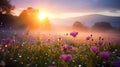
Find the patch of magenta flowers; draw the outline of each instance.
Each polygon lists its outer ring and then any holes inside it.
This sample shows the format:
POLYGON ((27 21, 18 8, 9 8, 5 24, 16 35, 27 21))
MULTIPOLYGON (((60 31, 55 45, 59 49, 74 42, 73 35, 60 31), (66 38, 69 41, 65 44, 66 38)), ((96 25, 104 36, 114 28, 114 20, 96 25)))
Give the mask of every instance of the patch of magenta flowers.
POLYGON ((62 51, 68 51, 66 50, 73 51, 77 49, 73 46, 69 46, 68 44, 64 44, 61 48, 62 51))
MULTIPOLYGON (((23 40, 21 44, 15 42, 17 41, 13 38, 9 38, 1 39, 0 46, 0 66, 3 67, 4 67, 11 64, 14 65, 11 67, 22 67, 20 66, 27 67, 89 67, 90 64, 90 67, 107 67, 105 66, 110 65, 112 67, 120 67, 120 59, 116 59, 116 57, 119 57, 120 48, 119 50, 118 47, 114 47, 113 49, 112 45, 108 45, 107 42, 106 44, 103 38, 99 37, 98 40, 95 40, 92 35, 85 37, 85 40, 87 40, 87 43, 83 44, 81 44, 81 40, 79 43, 74 42, 68 43, 71 41, 67 42, 61 42, 66 39, 59 37, 58 42, 52 42, 53 39, 49 38, 45 39, 45 41, 39 40, 39 38, 36 42, 32 43, 31 41, 27 41, 23 40)), ((78 32, 71 32, 70 35, 66 34, 68 35, 66 36, 72 36, 73 39, 79 35, 78 32)), ((57 40, 58 39, 54 40, 57 41, 57 40)), ((9 65, 8 67, 10 67, 9 65)))

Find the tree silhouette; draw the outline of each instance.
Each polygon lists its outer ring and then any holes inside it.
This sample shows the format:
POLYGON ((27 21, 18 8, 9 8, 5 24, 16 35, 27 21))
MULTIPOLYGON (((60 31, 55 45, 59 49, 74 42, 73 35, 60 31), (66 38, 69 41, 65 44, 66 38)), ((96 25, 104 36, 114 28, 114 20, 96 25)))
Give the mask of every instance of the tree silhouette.
POLYGON ((3 29, 1 30, 6 29, 12 29, 15 22, 16 22, 15 18, 16 17, 12 15, 12 11, 14 8, 14 6, 10 4, 10 0, 0 0, 0 29, 3 29))
POLYGON ((28 7, 27 9, 23 10, 19 16, 20 20, 26 24, 31 24, 37 20, 36 16, 38 15, 39 11, 36 9, 31 8, 33 7, 28 7))
POLYGON ((24 23, 28 28, 33 29, 39 29, 37 28, 45 29, 49 29, 50 27, 50 22, 48 18, 46 18, 42 21, 39 21, 38 16, 39 12, 40 11, 31 7, 26 8, 28 9, 23 10, 19 16, 20 21, 24 23))
POLYGON ((82 30, 86 30, 88 28, 81 23, 82 22, 76 21, 75 23, 74 21, 73 28, 73 29, 82 30))
POLYGON ((12 11, 15 7, 14 6, 10 4, 10 0, 0 0, 0 14, 11 14, 11 9, 12 11))
POLYGON ((99 22, 95 23, 92 27, 93 29, 102 30, 110 30, 114 29, 112 25, 110 23, 106 22, 99 22))

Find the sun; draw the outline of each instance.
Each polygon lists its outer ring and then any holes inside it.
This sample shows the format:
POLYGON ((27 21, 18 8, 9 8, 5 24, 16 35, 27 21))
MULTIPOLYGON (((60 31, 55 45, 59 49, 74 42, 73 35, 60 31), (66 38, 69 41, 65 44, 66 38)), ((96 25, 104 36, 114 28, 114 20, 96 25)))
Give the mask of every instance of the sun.
POLYGON ((44 12, 40 12, 38 15, 38 18, 41 20, 46 19, 44 18, 48 17, 48 14, 44 12))

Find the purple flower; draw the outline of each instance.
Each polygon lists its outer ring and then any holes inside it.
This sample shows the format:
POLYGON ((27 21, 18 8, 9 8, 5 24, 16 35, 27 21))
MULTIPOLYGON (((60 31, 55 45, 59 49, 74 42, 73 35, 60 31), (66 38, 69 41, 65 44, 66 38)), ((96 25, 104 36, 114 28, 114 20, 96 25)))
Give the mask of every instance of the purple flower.
POLYGON ((69 45, 65 44, 61 47, 61 50, 65 51, 66 49, 67 51, 68 46, 69 45))
POLYGON ((90 40, 91 37, 89 36, 85 38, 87 39, 85 40, 90 40))
POLYGON ((99 47, 95 46, 91 46, 90 49, 90 51, 95 53, 99 51, 99 47))
POLYGON ((2 39, 2 44, 10 44, 15 42, 15 40, 10 38, 5 38, 7 39, 2 39))
POLYGON ((101 57, 107 60, 108 59, 111 57, 112 53, 110 52, 100 52, 99 56, 100 54, 100 58, 101 57))
POLYGON ((103 43, 104 42, 100 41, 99 40, 98 45, 102 45, 103 43))
POLYGON ((78 34, 78 32, 71 32, 70 34, 71 36, 76 37, 78 34))
POLYGON ((120 59, 117 59, 113 61, 113 66, 116 67, 120 67, 120 59))
POLYGON ((2 39, 2 41, 5 41, 5 39, 2 39))
POLYGON ((72 55, 68 54, 62 54, 60 57, 63 61, 68 62, 72 60, 72 55))
POLYGON ((7 44, 10 43, 14 43, 16 41, 14 39, 8 38, 5 40, 7 44))
POLYGON ((76 48, 72 46, 68 46, 67 44, 64 44, 61 48, 62 51, 71 50, 72 51, 76 50, 76 48))
POLYGON ((76 48, 72 46, 68 46, 68 49, 72 51, 76 50, 76 48))

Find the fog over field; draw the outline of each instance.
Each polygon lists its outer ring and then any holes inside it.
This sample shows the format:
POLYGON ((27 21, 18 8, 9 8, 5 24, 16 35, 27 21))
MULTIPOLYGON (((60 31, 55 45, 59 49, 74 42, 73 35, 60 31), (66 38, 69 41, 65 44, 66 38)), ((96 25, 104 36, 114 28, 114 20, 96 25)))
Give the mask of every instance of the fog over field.
POLYGON ((0 0, 0 67, 120 67, 120 4, 120 0, 0 0))

